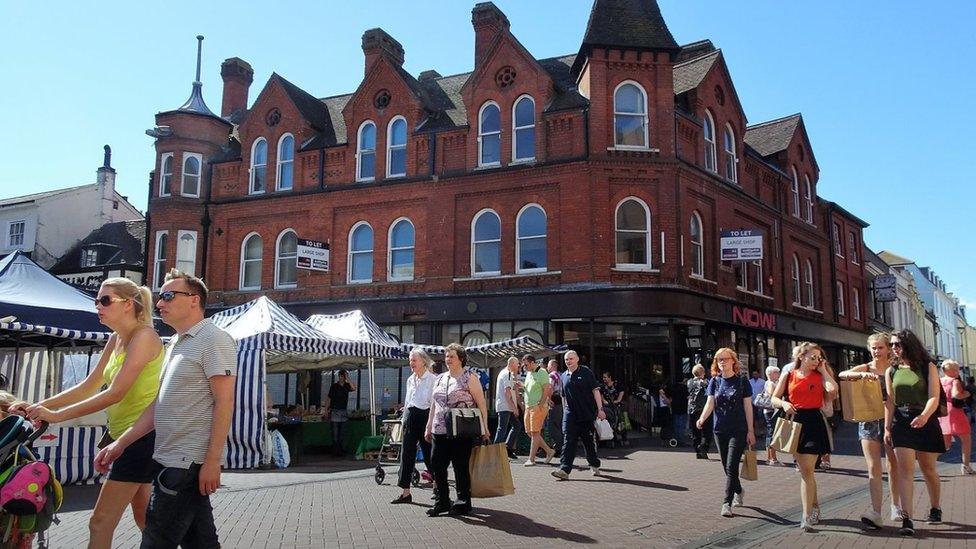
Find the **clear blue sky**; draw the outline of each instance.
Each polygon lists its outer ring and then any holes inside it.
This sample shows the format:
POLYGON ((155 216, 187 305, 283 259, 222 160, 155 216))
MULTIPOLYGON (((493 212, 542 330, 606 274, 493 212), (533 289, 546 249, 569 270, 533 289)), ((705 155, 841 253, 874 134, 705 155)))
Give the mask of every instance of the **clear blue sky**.
MULTIPOLYGON (((971 138, 976 121, 973 107, 976 1, 948 0, 931 7, 913 1, 861 2, 822 0, 817 2, 660 0, 664 15, 679 44, 707 38, 723 49, 750 124, 802 111, 821 170, 819 192, 870 223, 865 240, 874 251, 888 249, 934 268, 962 299, 976 310, 976 251, 973 218, 976 195, 971 138)), ((154 163, 152 140, 144 134, 156 112, 177 107, 188 97, 194 70, 195 35, 204 34, 204 95, 212 111, 220 109, 220 61, 236 55, 250 62, 256 71, 250 97, 252 101, 274 70, 318 97, 354 91, 363 74, 360 34, 369 27, 383 27, 406 47, 406 68, 414 74, 432 67, 444 75, 472 70, 474 44, 469 12, 476 1, 439 0, 349 2, 317 1, 280 3, 174 1, 159 5, 136 2, 0 2, 0 85, 6 107, 0 133, 0 198, 92 182, 106 142, 112 146, 119 187, 139 208, 146 208, 147 176, 154 163)), ((573 53, 578 49, 591 4, 590 0, 494 0, 510 19, 513 32, 537 58, 573 53)))

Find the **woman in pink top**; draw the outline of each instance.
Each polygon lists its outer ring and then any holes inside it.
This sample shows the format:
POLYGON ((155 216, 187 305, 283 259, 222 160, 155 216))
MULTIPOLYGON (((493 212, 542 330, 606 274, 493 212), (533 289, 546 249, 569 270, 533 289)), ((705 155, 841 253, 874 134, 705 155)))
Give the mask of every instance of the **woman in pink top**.
POLYGON ((962 407, 962 402, 971 395, 964 387, 960 378, 960 365, 952 360, 944 360, 941 365, 944 375, 940 381, 947 398, 948 414, 944 417, 939 418, 941 429, 944 436, 947 451, 951 446, 953 436, 959 438, 962 446, 962 457, 961 474, 966 475, 972 475, 976 473, 970 466, 971 448, 971 426, 962 407))

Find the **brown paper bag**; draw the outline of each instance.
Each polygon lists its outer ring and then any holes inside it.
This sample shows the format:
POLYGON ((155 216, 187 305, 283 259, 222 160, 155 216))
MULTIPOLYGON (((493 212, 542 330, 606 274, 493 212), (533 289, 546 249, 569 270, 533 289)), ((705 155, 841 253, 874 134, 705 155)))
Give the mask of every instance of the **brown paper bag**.
POLYGON ((790 454, 796 453, 800 440, 801 424, 785 417, 779 417, 776 422, 770 446, 778 451, 790 454))
POLYGON ((752 447, 750 447, 744 452, 743 457, 742 465, 740 473, 740 478, 751 481, 755 481, 758 480, 758 470, 756 453, 752 447))
POLYGON ((853 422, 863 422, 884 419, 884 406, 881 389, 881 380, 863 379, 842 379, 840 383, 840 392, 843 415, 845 420, 853 422))
POLYGON ((478 445, 473 448, 469 465, 469 469, 471 480, 471 498, 487 498, 511 495, 515 492, 512 474, 505 443, 485 445, 478 445))

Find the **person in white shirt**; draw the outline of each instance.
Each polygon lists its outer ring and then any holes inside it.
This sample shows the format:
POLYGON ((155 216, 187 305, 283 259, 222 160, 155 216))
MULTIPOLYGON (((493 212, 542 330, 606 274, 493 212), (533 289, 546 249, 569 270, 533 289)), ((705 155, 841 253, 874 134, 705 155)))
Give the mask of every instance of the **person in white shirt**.
POLYGON ((402 490, 402 494, 390 503, 395 504, 412 503, 412 497, 410 489, 412 476, 415 468, 417 444, 420 444, 425 465, 430 469, 431 444, 423 438, 428 419, 436 376, 430 371, 433 361, 423 349, 416 347, 409 354, 409 361, 412 372, 407 381, 406 395, 402 420, 402 439, 398 485, 402 490))
MULTIPOLYGON (((761 395, 765 390, 765 381, 758 370, 753 370, 749 379, 749 382, 752 390, 753 400, 754 404, 757 396, 761 395)), ((753 414, 754 420, 754 432, 758 434, 760 432, 759 427, 760 425, 765 423, 763 414, 759 413, 753 414)), ((767 430, 771 428, 766 425, 767 430)))
POLYGON ((512 459, 518 458, 515 449, 519 434, 519 428, 518 413, 519 409, 517 389, 519 366, 519 359, 513 356, 508 359, 507 367, 498 374, 496 384, 495 408, 498 416, 498 426, 492 443, 506 442, 508 456, 512 459))

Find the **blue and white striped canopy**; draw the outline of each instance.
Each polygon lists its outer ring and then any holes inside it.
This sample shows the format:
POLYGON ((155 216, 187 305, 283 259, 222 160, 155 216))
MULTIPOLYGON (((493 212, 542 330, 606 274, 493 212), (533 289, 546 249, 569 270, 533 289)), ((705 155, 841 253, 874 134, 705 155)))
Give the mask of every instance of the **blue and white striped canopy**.
POLYGON ((18 322, 0 322, 0 330, 30 334, 36 334, 49 336, 57 338, 103 344, 108 341, 111 334, 110 332, 92 332, 53 327, 36 325, 18 322))
MULTIPOLYGON (((528 336, 523 336, 512 339, 474 346, 466 347, 467 354, 481 355, 493 359, 506 359, 510 356, 518 356, 529 353, 534 353, 542 356, 555 354, 559 351, 540 343, 528 336)), ((402 344, 401 348, 407 352, 416 347, 420 347, 429 354, 436 355, 444 355, 445 346, 436 345, 402 344)))
POLYGON ((399 342, 363 313, 359 309, 345 313, 330 315, 312 315, 305 321, 311 326, 321 333, 329 337, 356 343, 356 355, 382 359, 407 359, 402 349, 399 342))

